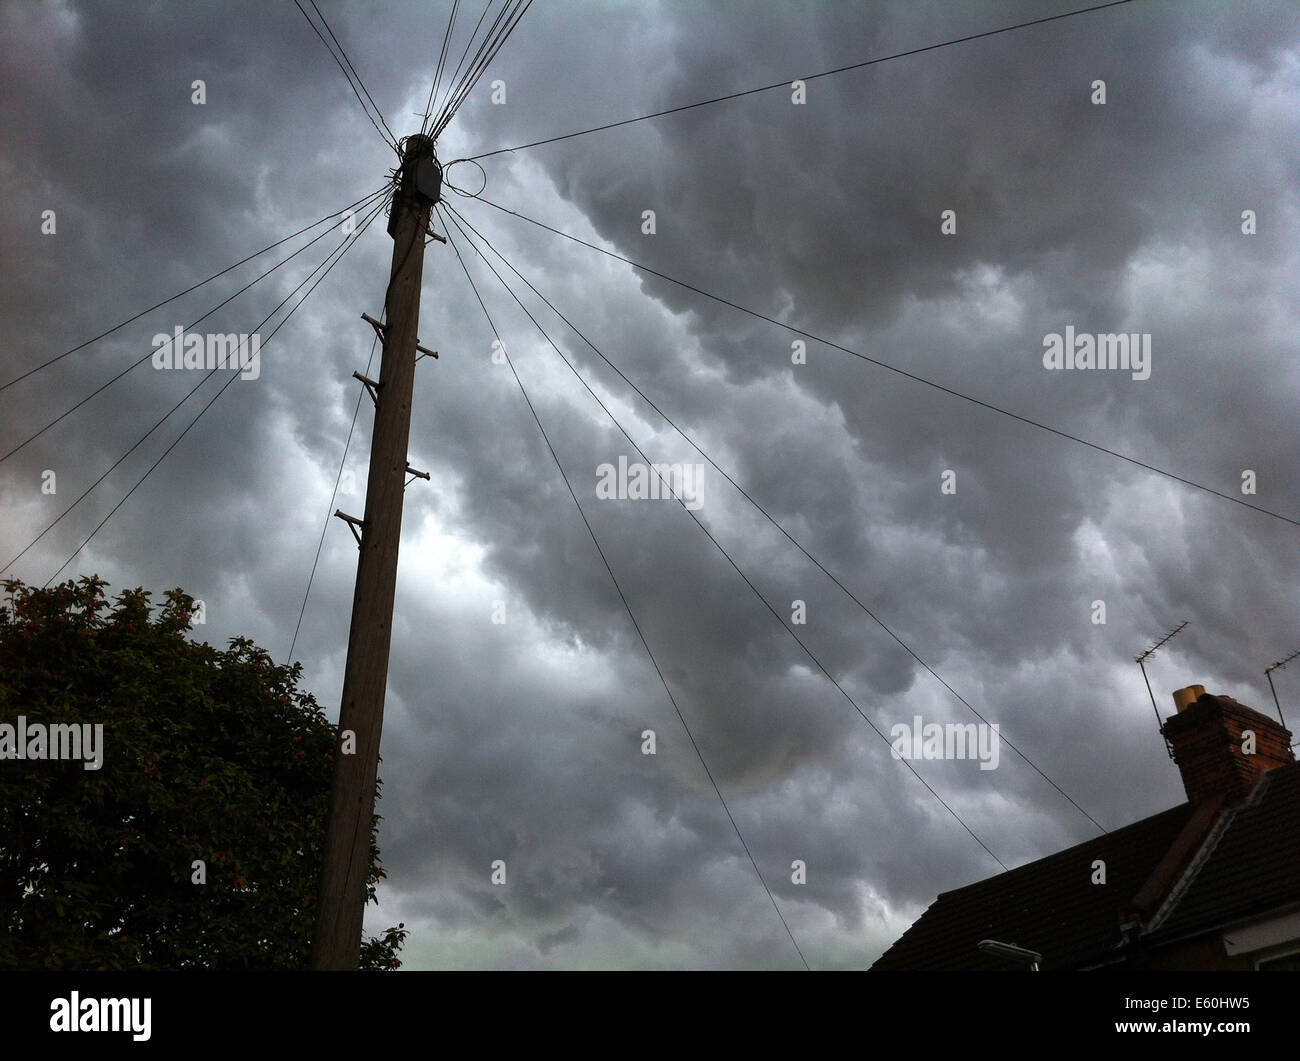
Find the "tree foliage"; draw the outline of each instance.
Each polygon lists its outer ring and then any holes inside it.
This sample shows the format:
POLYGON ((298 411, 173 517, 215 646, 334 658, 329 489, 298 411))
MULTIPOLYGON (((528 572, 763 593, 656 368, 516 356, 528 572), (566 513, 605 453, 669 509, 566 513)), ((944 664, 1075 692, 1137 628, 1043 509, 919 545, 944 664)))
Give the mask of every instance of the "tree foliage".
MULTIPOLYGON (((103 723, 103 765, 88 771, 83 762, 8 758, 0 768, 0 969, 298 969, 308 965, 332 770, 334 730, 310 694, 298 688, 301 666, 276 666, 266 652, 245 638, 234 638, 225 652, 187 638, 194 601, 179 589, 166 592, 166 603, 155 609, 144 589, 124 591, 110 605, 102 579, 84 578, 42 591, 7 581, 8 603, 0 608, 0 724, 103 723), (196 883, 201 863, 207 882, 196 883)), ((363 944, 364 969, 394 969, 405 932, 400 925, 363 944)), ((368 897, 373 902, 380 869, 376 829, 372 829, 368 897)))

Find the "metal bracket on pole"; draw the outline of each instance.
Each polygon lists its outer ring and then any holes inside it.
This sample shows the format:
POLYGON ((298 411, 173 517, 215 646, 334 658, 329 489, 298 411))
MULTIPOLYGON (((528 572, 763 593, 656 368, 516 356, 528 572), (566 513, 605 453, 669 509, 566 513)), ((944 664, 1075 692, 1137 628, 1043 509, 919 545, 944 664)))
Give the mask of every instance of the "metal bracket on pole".
POLYGON ((427 235, 433 239, 445 244, 447 243, 447 238, 434 231, 431 223, 430 226, 426 229, 427 235))
POLYGON ((367 377, 362 375, 358 372, 354 371, 353 376, 364 384, 369 393, 372 398, 372 402, 377 406, 378 402, 378 398, 377 393, 379 384, 367 377))
MULTIPOLYGON (((386 341, 386 333, 387 325, 383 324, 364 312, 360 317, 373 327, 381 342, 386 341)), ((417 339, 417 362, 420 356, 428 356, 438 359, 438 352, 429 350, 419 344, 417 339)))
POLYGON ((347 523, 357 542, 358 548, 362 546, 362 536, 358 528, 364 529, 365 524, 363 520, 347 514, 336 508, 334 515, 347 523))
POLYGON ((406 481, 405 486, 409 486, 413 482, 415 478, 421 478, 430 482, 430 474, 427 472, 420 471, 412 467, 408 462, 406 466, 406 472, 414 477, 406 481))

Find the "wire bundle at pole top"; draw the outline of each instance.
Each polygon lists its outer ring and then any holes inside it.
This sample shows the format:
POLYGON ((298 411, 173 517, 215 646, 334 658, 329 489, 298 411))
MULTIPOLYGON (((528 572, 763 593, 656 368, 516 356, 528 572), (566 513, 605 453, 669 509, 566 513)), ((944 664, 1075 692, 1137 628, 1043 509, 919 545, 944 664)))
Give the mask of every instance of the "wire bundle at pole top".
POLYGON ((465 67, 465 61, 484 18, 492 6, 493 0, 489 0, 468 39, 460 60, 450 78, 448 91, 436 114, 431 113, 432 103, 444 66, 447 46, 450 38, 459 0, 453 6, 428 106, 419 131, 436 141, 480 79, 531 5, 532 0, 506 0, 482 38, 469 64, 465 67))

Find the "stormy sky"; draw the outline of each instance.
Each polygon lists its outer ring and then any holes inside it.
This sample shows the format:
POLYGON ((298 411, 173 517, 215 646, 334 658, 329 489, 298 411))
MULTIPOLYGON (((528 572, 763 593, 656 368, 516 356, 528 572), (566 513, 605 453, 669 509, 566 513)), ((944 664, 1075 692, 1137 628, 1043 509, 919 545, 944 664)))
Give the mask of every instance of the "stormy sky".
MULTIPOLYGON (((769 84, 783 87, 611 129, 448 167, 449 181, 494 202, 791 327, 772 324, 449 191, 454 208, 871 614, 846 594, 498 260, 530 311, 610 410, 604 412, 455 228, 451 232, 660 670, 661 682, 483 314, 451 244, 427 247, 420 340, 441 354, 418 365, 409 461, 432 476, 408 487, 383 739, 381 851, 388 876, 366 928, 407 923, 406 968, 799 968, 801 963, 712 785, 712 776, 810 967, 865 968, 940 894, 1001 869, 870 725, 979 722, 922 660, 1003 736, 996 770, 970 759, 912 760, 913 768, 1007 867, 1091 838, 1098 828, 1006 744, 1008 739, 1102 826, 1112 830, 1184 800, 1134 657, 1185 618, 1191 624, 1147 666, 1162 717, 1174 689, 1196 682, 1273 714, 1264 668, 1300 646, 1296 400, 1300 393, 1300 24, 1290 3, 1130 3, 805 81, 805 103, 792 102, 791 80, 1083 7, 1066 2, 536 2, 438 141, 444 163, 769 84), (642 460, 609 413, 652 461, 703 463, 698 504, 598 497, 599 465, 642 460), (1116 369, 1047 369, 1045 336, 1149 334, 1149 379, 1116 369), (1209 488, 1203 490, 1026 422, 1031 420, 1209 488), (930 387, 819 339, 941 385, 930 387)), ((0 384, 385 185, 395 160, 298 7, 257 3, 9 3, 0 8, 3 177, 0 384)), ((206 603, 205 641, 247 635, 285 662, 323 525, 326 536, 295 650, 307 687, 336 719, 358 550, 333 508, 362 515, 372 406, 362 401, 337 498, 332 495, 374 334, 359 315, 381 313, 392 248, 382 214, 273 339, 263 342, 260 377, 232 384, 58 577, 98 573, 118 589, 181 587, 206 603)), ((199 372, 157 370, 147 361, 0 464, 3 561, 13 558, 199 381, 199 372)), ((313 236, 322 226, 0 392, 0 439, 8 450, 313 236)), ((319 3, 397 137, 418 131, 452 3, 319 3)), ((200 390, 5 574, 45 583, 231 375, 223 372, 200 390)), ((336 230, 204 321, 198 332, 249 332, 344 240, 336 230)), ((1274 672, 1284 711, 1300 702, 1295 667, 1274 672)), ((482 7, 458 11, 453 61, 482 7)))

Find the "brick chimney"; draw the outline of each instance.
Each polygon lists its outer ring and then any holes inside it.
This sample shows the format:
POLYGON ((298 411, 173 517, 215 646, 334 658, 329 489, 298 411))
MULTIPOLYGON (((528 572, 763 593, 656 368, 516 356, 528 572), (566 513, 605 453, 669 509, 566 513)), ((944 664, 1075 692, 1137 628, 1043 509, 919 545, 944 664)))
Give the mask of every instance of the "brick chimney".
POLYGON ((1162 732, 1171 745, 1174 759, 1180 770, 1189 802, 1195 804, 1213 797, 1224 797, 1229 804, 1240 802, 1248 796, 1261 776, 1268 771, 1295 761, 1290 745, 1292 734, 1279 723, 1230 697, 1208 694, 1198 685, 1179 690, 1173 694, 1178 713, 1165 721, 1162 732), (1249 754, 1251 735, 1254 742, 1253 754, 1249 754))

